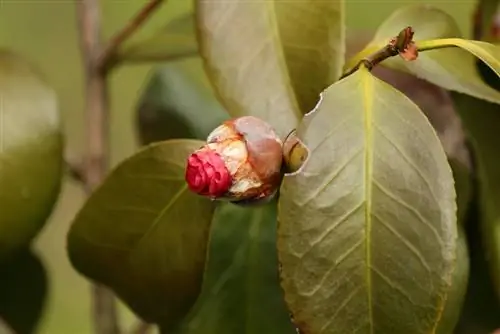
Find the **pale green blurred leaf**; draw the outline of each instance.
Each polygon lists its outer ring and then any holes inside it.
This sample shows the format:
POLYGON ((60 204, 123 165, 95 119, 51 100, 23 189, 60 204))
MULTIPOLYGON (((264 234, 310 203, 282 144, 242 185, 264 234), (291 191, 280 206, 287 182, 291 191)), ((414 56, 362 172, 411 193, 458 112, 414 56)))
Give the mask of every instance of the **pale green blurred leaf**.
POLYGON ((117 51, 117 59, 119 62, 132 63, 157 62, 162 61, 170 61, 193 56, 198 55, 198 47, 195 34, 193 14, 185 14, 168 23, 165 27, 148 38, 136 42, 126 43, 117 51))
POLYGON ((44 81, 31 65, 24 61, 19 55, 0 49, 0 213, 0 258, 27 245, 42 227, 51 212, 59 192, 62 174, 62 152, 63 148, 57 98, 54 91, 44 81))
POLYGON ((455 187, 457 195, 457 220, 462 226, 466 221, 467 215, 470 204, 472 199, 473 193, 473 176, 470 169, 457 159, 452 158, 448 160, 452 169, 454 181, 455 181, 455 187))
POLYGON ((498 297, 500 300, 500 160, 498 156, 500 149, 500 144, 498 140, 498 130, 500 126, 500 106, 460 94, 454 94, 456 108, 463 120, 464 125, 469 135, 475 154, 476 171, 478 179, 478 197, 481 214, 481 232, 491 276, 498 297))
POLYGON ((170 327, 182 319, 194 303, 200 291, 205 263, 206 251, 214 206, 211 201, 188 191, 184 178, 185 162, 190 153, 201 146, 204 142, 193 140, 171 140, 150 145, 120 164, 89 199, 74 220, 68 235, 68 250, 70 259, 75 268, 87 277, 111 287, 124 302, 143 319, 170 327))
POLYGON ((179 61, 171 62, 161 66, 153 72, 142 94, 136 110, 137 128, 141 143, 146 144, 156 141, 179 138, 190 138, 204 140, 211 131, 229 117, 215 96, 210 83, 207 78, 199 56, 179 61))
POLYGON ((48 278, 44 267, 37 255, 31 251, 26 249, 17 253, 6 261, 0 263, 0 318, 3 319, 16 334, 29 334, 36 333, 40 318, 42 316, 48 288, 48 278))
POLYGON ((347 68, 351 67, 367 55, 388 43, 390 39, 398 34, 400 30, 407 26, 412 26, 415 31, 414 39, 419 48, 440 47, 447 47, 442 49, 424 51, 420 52, 416 61, 407 62, 399 57, 394 57, 384 61, 381 65, 407 72, 444 88, 466 94, 495 103, 500 103, 500 93, 484 83, 476 70, 475 56, 481 59, 498 72, 500 68, 500 48, 488 43, 461 39, 461 33, 452 17, 439 9, 426 5, 411 5, 397 10, 379 27, 372 41, 365 49, 348 62, 347 68))
POLYGON ((233 116, 252 115, 267 121, 277 130, 280 136, 285 136, 296 126, 301 115, 311 110, 315 105, 322 90, 339 78, 344 58, 344 1, 290 1, 284 0, 242 1, 198 0, 196 7, 196 12, 201 55, 204 59, 209 76, 229 113, 233 116))
POLYGON ((451 287, 456 272, 457 242, 456 196, 451 170, 440 142, 433 128, 418 107, 401 93, 373 76, 364 67, 354 74, 334 84, 324 92, 322 101, 315 112, 307 116, 297 132, 310 151, 309 159, 300 173, 285 176, 279 204, 278 252, 282 268, 281 277, 287 303, 298 326, 306 333, 350 333, 354 332, 401 333, 431 333, 440 326, 449 326, 457 312, 444 307, 460 307, 447 304, 446 300, 458 298, 460 292, 451 287))
POLYGON ((260 334, 264 333, 295 334, 295 330, 290 321, 278 279, 278 264, 276 252, 276 201, 260 207, 246 208, 227 203, 223 204, 217 209, 212 227, 208 263, 202 293, 196 305, 178 333, 187 334, 260 334))

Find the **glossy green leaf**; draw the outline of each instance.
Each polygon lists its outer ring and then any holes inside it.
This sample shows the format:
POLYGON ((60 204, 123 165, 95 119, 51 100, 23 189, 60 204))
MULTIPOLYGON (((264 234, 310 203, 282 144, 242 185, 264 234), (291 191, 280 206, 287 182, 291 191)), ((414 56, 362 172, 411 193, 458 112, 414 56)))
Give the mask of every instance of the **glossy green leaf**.
POLYGON ((311 110, 315 105, 322 90, 339 78, 344 59, 344 14, 343 1, 297 1, 277 0, 251 1, 239 0, 235 1, 197 0, 196 11, 200 48, 208 73, 229 113, 234 116, 252 115, 267 121, 276 128, 280 136, 285 136, 296 126, 301 115, 311 110))
POLYGON ((419 49, 440 48, 435 50, 421 51, 417 60, 408 63, 399 57, 391 58, 381 63, 385 66, 411 73, 432 83, 447 89, 466 94, 495 103, 500 103, 500 93, 490 87, 483 82, 476 69, 475 56, 484 61, 498 73, 500 69, 500 47, 488 43, 461 39, 461 34, 453 18, 444 12, 431 6, 423 5, 414 5, 401 8, 391 15, 378 29, 370 45, 351 60, 346 67, 350 68, 365 56, 383 46, 404 27, 411 26, 415 29, 414 38, 419 49))
POLYGON ((0 49, 0 213, 0 258, 27 245, 42 227, 50 213, 59 193, 62 174, 62 153, 63 149, 57 99, 55 93, 40 77, 30 64, 21 59, 19 55, 0 49))
POLYGON ((117 52, 117 58, 118 62, 133 63, 156 62, 161 61, 170 61, 198 55, 198 47, 195 34, 193 14, 185 14, 170 22, 158 32, 146 39, 132 43, 125 43, 117 52))
POLYGON ((91 279, 109 286, 143 319, 169 327, 181 320, 194 303, 200 291, 205 263, 206 251, 214 206, 210 200, 192 193, 188 190, 184 180, 185 161, 190 153, 202 145, 202 141, 190 140, 173 140, 153 144, 121 163, 88 200, 73 222, 68 237, 68 251, 71 262, 78 271, 91 279))
POLYGON ((500 148, 500 144, 498 140, 498 129, 500 122, 500 106, 479 100, 465 95, 455 94, 455 105, 461 116, 470 138, 474 150, 475 156, 476 173, 479 180, 478 188, 481 214, 481 231, 490 270, 498 298, 500 298, 500 161, 498 154, 500 148))
POLYGON ((223 203, 216 211, 212 228, 208 263, 202 293, 195 307, 178 333, 183 334, 260 334, 265 333, 296 334, 283 300, 283 296, 278 279, 278 264, 276 250, 276 202, 274 201, 264 206, 252 208, 223 203))
POLYGON ((354 74, 334 84, 324 92, 318 109, 307 116, 297 132, 310 152, 309 158, 300 173, 284 176, 279 205, 278 253, 282 268, 281 277, 287 303, 299 328, 306 334, 359 333, 433 333, 442 323, 452 321, 446 317, 454 312, 444 310, 447 300, 455 298, 457 291, 451 288, 457 262, 457 238, 456 197, 452 173, 437 135, 425 116, 407 97, 362 68, 354 74))
POLYGON ((180 61, 172 62, 163 65, 153 72, 141 96, 136 112, 138 132, 142 144, 169 139, 182 138, 205 139, 212 130, 229 117, 218 101, 208 80, 199 57, 195 57, 180 61))
POLYGON ((0 316, 15 333, 20 334, 31 334, 36 332, 45 304, 48 285, 48 279, 43 265, 38 257, 29 250, 22 250, 15 255, 4 262, 0 263, 0 316))

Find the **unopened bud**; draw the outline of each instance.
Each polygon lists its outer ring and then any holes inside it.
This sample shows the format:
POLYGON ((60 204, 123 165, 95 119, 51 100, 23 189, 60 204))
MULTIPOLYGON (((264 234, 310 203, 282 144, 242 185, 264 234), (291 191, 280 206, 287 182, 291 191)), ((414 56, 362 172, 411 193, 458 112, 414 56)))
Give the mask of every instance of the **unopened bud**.
POLYGON ((295 130, 287 136, 284 142, 283 148, 283 152, 284 160, 286 168, 285 168, 287 173, 293 173, 298 171, 303 165, 308 158, 309 152, 307 148, 303 143, 298 137, 295 130))
POLYGON ((269 124, 257 118, 250 116, 245 116, 227 121, 212 131, 209 135, 205 145, 190 155, 187 165, 186 174, 186 180, 189 187, 195 193, 217 199, 226 199, 233 202, 246 201, 257 201, 272 197, 278 188, 281 180, 281 167, 283 158, 282 151, 282 142, 269 124))

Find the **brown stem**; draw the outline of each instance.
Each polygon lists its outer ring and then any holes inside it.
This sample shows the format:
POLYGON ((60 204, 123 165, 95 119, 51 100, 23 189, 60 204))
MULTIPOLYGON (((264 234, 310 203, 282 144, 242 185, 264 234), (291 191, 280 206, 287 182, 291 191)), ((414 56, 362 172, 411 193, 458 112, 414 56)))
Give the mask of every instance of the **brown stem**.
POLYGON ((369 71, 383 61, 389 58, 405 52, 408 47, 413 43, 412 39, 414 33, 411 27, 406 27, 395 37, 386 45, 382 48, 359 61, 357 65, 342 75, 340 79, 342 79, 352 74, 358 70, 361 65, 364 65, 369 71))
POLYGON ((98 61, 100 66, 103 71, 109 70, 116 62, 116 52, 121 44, 137 31, 138 28, 158 9, 160 5, 164 3, 164 0, 150 0, 115 36, 111 38, 100 54, 98 61))
MULTIPOLYGON (((89 196, 100 183, 104 177, 108 166, 108 99, 106 79, 105 73, 99 68, 98 58, 101 53, 101 29, 99 0, 79 0, 77 4, 77 12, 83 59, 85 66, 86 88, 85 108, 86 124, 86 135, 87 145, 84 160, 83 176, 85 189, 89 196)), ((93 285, 92 289, 93 305, 93 317, 96 334, 119 334, 117 310, 115 299, 111 291, 100 285, 93 285)))

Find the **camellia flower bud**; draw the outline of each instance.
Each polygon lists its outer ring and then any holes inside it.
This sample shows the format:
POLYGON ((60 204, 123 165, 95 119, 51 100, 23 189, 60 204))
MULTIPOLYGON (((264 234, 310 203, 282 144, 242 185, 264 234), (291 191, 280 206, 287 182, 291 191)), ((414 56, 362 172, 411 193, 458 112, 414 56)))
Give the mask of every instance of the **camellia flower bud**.
POLYGON ((249 200, 254 201, 272 197, 278 189, 281 179, 281 167, 283 158, 281 141, 269 124, 255 117, 245 116, 227 121, 212 131, 208 136, 206 145, 192 153, 188 158, 185 178, 190 190, 198 194, 210 197, 214 199, 226 199, 233 202, 237 202, 249 200))

